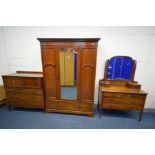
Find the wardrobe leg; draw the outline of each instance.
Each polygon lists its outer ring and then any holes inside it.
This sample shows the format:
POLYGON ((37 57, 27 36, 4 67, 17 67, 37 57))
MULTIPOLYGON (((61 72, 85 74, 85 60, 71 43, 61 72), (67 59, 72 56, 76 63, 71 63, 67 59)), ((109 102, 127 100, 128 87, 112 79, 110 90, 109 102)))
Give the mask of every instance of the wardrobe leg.
POLYGON ((144 110, 140 111, 139 117, 139 121, 141 121, 143 116, 143 111, 144 110))
POLYGON ((49 113, 49 112, 45 107, 44 112, 45 113, 49 113))
POLYGON ((46 109, 44 107, 43 112, 46 113, 47 113, 46 109))

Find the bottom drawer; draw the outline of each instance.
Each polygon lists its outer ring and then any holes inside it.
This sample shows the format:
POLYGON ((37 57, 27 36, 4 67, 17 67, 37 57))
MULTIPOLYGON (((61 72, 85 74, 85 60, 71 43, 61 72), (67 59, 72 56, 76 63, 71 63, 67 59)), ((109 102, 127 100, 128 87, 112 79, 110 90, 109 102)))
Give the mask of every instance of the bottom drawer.
POLYGON ((46 103, 46 108, 49 109, 64 110, 70 110, 77 111, 88 112, 92 112, 93 110, 93 104, 91 103, 79 103, 78 101, 74 101, 68 102, 61 100, 53 101, 55 100, 51 101, 53 100, 47 100, 46 103))
POLYGON ((116 103, 118 104, 112 103, 108 103, 104 102, 104 104, 103 102, 101 108, 105 109, 103 108, 107 109, 111 109, 126 110, 139 110, 137 111, 143 110, 143 105, 137 105, 129 104, 131 105, 127 104, 124 104, 126 103, 122 104, 116 103))
POLYGON ((103 93, 102 95, 101 102, 101 106, 102 108, 111 109, 130 110, 143 110, 145 102, 146 96, 147 95, 132 94, 112 93, 103 93))
POLYGON ((81 103, 80 107, 81 111, 86 112, 93 112, 93 103, 81 103))
POLYGON ((20 107, 38 108, 43 108, 44 106, 43 92, 40 90, 7 90, 7 96, 8 104, 9 104, 20 107))
POLYGON ((80 107, 78 103, 74 102, 68 102, 61 100, 53 101, 55 100, 51 101, 47 100, 49 101, 46 101, 46 108, 49 109, 64 110, 72 110, 79 111, 80 109, 80 107))

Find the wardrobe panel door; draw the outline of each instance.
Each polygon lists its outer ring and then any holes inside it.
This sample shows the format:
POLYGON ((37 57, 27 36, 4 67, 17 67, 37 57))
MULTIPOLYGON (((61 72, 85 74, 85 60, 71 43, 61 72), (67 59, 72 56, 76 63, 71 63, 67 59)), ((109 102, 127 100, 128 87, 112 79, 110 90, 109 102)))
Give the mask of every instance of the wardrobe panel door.
POLYGON ((46 65, 51 65, 55 66, 56 64, 56 49, 54 48, 45 48, 43 49, 42 49, 43 63, 43 67, 46 67, 46 65))
POLYGON ((57 91, 58 91, 57 88, 57 74, 56 57, 56 49, 52 48, 53 49, 44 49, 42 50, 43 62, 44 78, 45 95, 46 98, 51 98, 56 99, 58 94, 57 91))
POLYGON ((56 98, 57 95, 56 91, 57 93, 56 86, 56 73, 55 68, 51 66, 48 66, 44 68, 44 76, 45 74, 44 79, 45 93, 46 98, 51 97, 56 98))
POLYGON ((95 80, 96 64, 96 49, 83 49, 82 51, 82 55, 81 60, 82 58, 81 71, 81 99, 84 100, 88 100, 93 101, 94 99, 94 90, 95 80))

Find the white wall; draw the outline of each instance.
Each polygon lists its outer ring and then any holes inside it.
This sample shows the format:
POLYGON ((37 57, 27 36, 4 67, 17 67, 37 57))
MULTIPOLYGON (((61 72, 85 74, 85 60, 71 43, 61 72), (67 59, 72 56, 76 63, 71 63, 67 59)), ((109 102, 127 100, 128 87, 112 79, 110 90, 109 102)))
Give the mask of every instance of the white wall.
MULTIPOLYGON (((71 38, 83 37, 87 38, 97 37, 102 38, 99 42, 97 61, 96 86, 95 101, 97 101, 97 97, 98 83, 99 79, 103 78, 105 60, 110 57, 116 55, 127 55, 132 57, 137 60, 137 67, 135 76, 135 80, 142 84, 142 88, 149 93, 146 104, 146 108, 155 108, 155 89, 154 85, 155 73, 154 69, 155 65, 155 27, 0 27, 0 74, 11 73, 17 70, 32 70, 41 71, 42 69, 41 63, 40 48, 39 42, 35 38, 71 38)), ((0 79, 0 83, 2 83, 2 79, 0 79)))
MULTIPOLYGON (((2 27, 0 27, 0 75, 2 74, 5 74, 9 72, 8 63, 7 58, 6 47, 4 42, 4 38, 3 31, 2 27)), ((1 75, 0 78, 0 84, 2 84, 2 80, 1 75)))

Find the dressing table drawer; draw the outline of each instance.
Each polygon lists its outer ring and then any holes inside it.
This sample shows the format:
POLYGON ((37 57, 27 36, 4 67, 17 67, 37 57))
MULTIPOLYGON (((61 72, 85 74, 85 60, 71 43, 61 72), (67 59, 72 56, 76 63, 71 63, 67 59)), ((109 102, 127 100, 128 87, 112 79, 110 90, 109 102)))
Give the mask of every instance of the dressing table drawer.
POLYGON ((102 93, 104 97, 116 97, 120 98, 124 97, 133 98, 141 97, 144 95, 134 94, 125 93, 113 92, 104 92, 102 93))
POLYGON ((142 109, 144 107, 145 101, 146 96, 144 95, 135 95, 125 94, 121 94, 118 96, 117 92, 114 96, 113 94, 111 98, 109 94, 109 97, 108 95, 106 96, 102 96, 102 100, 101 107, 104 108, 109 108, 122 109, 126 110, 124 109, 135 109, 133 110, 142 109))
POLYGON ((106 109, 110 109, 125 110, 135 110, 139 111, 143 109, 143 105, 141 103, 141 105, 127 104, 123 104, 118 102, 112 103, 107 103, 105 102, 102 106, 102 108, 106 109))
POLYGON ((110 92, 103 92, 102 95, 104 97, 108 97, 119 98, 126 97, 126 94, 122 93, 118 93, 110 92))
POLYGON ((130 101, 133 102, 131 101, 136 102, 143 102, 145 100, 146 96, 146 95, 133 94, 123 93, 113 93, 109 92, 111 93, 103 92, 102 96, 103 100, 106 99, 111 99, 109 98, 124 100, 126 102, 130 101))

